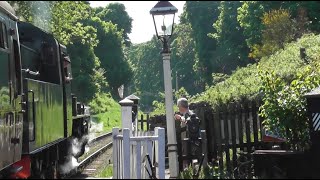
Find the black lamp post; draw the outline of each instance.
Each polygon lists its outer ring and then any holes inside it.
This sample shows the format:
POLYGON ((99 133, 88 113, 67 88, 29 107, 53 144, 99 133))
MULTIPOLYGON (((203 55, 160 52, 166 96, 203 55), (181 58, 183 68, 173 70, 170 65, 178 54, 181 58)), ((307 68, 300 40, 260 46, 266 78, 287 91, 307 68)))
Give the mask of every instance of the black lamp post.
POLYGON ((162 41, 163 45, 162 55, 163 57, 164 79, 165 93, 166 117, 167 125, 167 131, 168 145, 167 143, 168 150, 169 162, 170 174, 170 178, 177 178, 179 170, 178 168, 177 147, 176 135, 175 124, 173 117, 174 117, 173 105, 172 84, 171 78, 170 59, 170 51, 168 42, 173 32, 174 26, 174 21, 175 13, 179 10, 168 1, 160 1, 150 10, 150 14, 152 15, 156 32, 157 37, 162 41))
POLYGON ((168 41, 172 34, 174 29, 174 23, 175 13, 179 10, 168 1, 160 1, 150 10, 150 14, 152 14, 153 19, 156 33, 157 37, 163 42, 163 49, 162 53, 170 53, 169 44, 168 46, 168 41))

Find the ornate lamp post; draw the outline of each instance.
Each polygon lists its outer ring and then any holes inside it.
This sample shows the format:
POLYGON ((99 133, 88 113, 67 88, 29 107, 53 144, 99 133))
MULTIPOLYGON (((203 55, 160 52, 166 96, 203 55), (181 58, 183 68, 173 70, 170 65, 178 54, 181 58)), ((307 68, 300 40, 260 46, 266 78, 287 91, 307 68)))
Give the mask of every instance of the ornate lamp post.
POLYGON ((179 170, 178 169, 177 146, 176 135, 175 123, 173 118, 174 116, 173 105, 172 84, 171 80, 170 57, 170 51, 168 42, 172 34, 174 27, 174 21, 175 13, 179 10, 168 1, 160 1, 150 10, 150 14, 152 15, 156 32, 157 37, 162 41, 163 45, 162 55, 163 57, 164 79, 165 93, 166 117, 168 145, 169 166, 170 172, 170 178, 177 178, 179 170))

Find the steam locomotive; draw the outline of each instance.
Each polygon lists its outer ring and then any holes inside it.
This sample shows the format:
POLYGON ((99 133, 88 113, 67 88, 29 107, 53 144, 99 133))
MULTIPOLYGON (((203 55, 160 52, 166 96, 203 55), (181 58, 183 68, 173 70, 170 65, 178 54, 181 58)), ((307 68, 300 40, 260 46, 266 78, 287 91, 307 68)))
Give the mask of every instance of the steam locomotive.
POLYGON ((72 80, 71 67, 71 62, 65 46, 61 44, 50 34, 29 23, 19 21, 12 7, 6 1, 0 1, 0 112, 0 178, 27 178, 31 177, 38 178, 58 178, 61 174, 60 166, 67 162, 71 156, 78 157, 84 153, 84 148, 87 142, 86 137, 89 128, 90 120, 90 115, 85 113, 85 109, 82 103, 77 102, 77 97, 72 93, 71 84, 72 80), (73 139, 81 140, 81 150, 78 152, 71 152, 73 139))

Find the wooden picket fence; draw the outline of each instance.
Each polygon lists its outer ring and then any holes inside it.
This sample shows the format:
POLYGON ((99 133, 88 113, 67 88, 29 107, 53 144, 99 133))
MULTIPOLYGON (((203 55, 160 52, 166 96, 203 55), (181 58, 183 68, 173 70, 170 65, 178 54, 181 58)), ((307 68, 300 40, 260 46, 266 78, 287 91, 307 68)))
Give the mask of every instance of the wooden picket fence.
MULTIPOLYGON (((220 173, 224 174, 226 173, 233 177, 237 177, 237 174, 234 174, 234 169, 238 166, 237 161, 240 151, 244 152, 251 153, 255 150, 269 148, 270 144, 261 141, 264 134, 262 126, 263 118, 259 116, 259 108, 261 104, 261 101, 250 100, 245 100, 239 102, 221 106, 214 109, 207 103, 190 104, 190 109, 194 111, 197 114, 201 121, 201 129, 206 131, 207 141, 208 162, 215 162, 219 167, 220 173)), ((146 120, 142 115, 139 121, 142 129, 143 123, 147 123, 148 131, 151 127, 156 126, 165 127, 166 122, 165 121, 165 115, 156 117, 147 116, 146 120), (160 126, 158 122, 162 122, 164 125, 160 126)), ((176 123, 176 129, 178 134, 181 132, 180 131, 179 124, 176 123)), ((182 146, 180 145, 178 140, 178 146, 182 146)), ((177 135, 178 139, 179 135, 177 135)))
POLYGON ((129 129, 124 128, 121 135, 119 132, 119 128, 113 128, 113 179, 150 179, 149 175, 147 171, 151 174, 152 170, 146 156, 148 154, 152 163, 151 166, 155 166, 156 163, 155 175, 157 178, 164 179, 165 177, 165 129, 156 127, 154 132, 148 131, 145 132, 139 131, 136 135, 131 133, 129 129))
POLYGON ((199 118, 202 120, 201 127, 206 130, 208 142, 208 157, 209 161, 218 163, 220 173, 227 174, 230 176, 237 177, 237 174, 234 174, 234 169, 238 166, 237 161, 240 152, 252 153, 255 149, 265 149, 266 143, 262 142, 263 130, 262 125, 263 119, 258 115, 261 102, 259 101, 243 101, 236 103, 232 103, 212 109, 208 104, 192 105, 191 109, 198 114, 199 118))

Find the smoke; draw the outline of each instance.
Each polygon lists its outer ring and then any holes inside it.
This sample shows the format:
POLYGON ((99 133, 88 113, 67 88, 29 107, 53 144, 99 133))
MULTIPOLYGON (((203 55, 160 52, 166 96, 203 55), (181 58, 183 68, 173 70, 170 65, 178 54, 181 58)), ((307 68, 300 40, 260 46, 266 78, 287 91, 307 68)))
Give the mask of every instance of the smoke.
POLYGON ((51 33, 50 23, 52 18, 51 5, 49 1, 32 1, 33 5, 31 7, 32 14, 33 16, 32 20, 34 25, 46 31, 47 32, 51 33))

